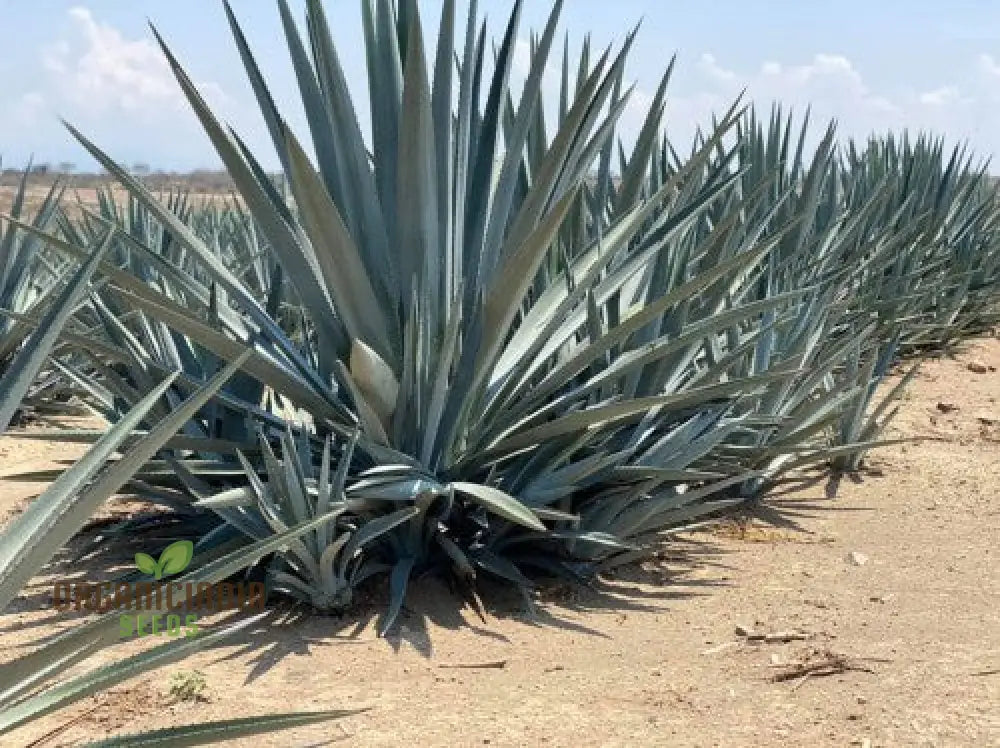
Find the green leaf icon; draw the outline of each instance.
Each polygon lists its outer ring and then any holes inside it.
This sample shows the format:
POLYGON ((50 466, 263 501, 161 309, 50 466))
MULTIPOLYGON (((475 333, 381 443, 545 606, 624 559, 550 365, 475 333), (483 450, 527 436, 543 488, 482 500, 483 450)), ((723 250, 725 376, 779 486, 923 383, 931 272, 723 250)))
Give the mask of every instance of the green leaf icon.
POLYGON ((144 573, 150 575, 156 575, 158 564, 149 554, 138 552, 134 557, 137 568, 144 573))
POLYGON ((165 575, 177 574, 187 568, 193 558, 194 544, 189 540, 181 540, 171 544, 162 552, 159 559, 157 579, 165 575))

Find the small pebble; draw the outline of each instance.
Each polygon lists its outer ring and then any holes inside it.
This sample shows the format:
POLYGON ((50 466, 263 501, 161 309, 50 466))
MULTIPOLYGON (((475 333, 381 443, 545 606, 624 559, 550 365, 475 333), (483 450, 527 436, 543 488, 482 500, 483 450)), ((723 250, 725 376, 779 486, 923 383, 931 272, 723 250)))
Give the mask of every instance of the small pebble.
POLYGON ((867 555, 858 551, 852 551, 847 557, 847 561, 853 565, 858 566, 862 566, 866 564, 869 559, 867 555))

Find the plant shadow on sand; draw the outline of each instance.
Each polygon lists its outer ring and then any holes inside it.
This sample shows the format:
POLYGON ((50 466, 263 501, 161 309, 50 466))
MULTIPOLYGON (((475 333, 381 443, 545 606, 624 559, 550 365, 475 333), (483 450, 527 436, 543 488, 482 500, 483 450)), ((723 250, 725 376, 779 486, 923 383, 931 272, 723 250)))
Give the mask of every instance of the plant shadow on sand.
MULTIPOLYGON (((626 615, 632 612, 669 613, 672 602, 711 593, 712 589, 727 585, 728 566, 722 561, 727 553, 710 536, 675 538, 646 561, 629 564, 602 574, 586 585, 552 580, 540 581, 530 610, 516 590, 488 579, 480 580, 479 589, 484 606, 481 615, 444 579, 428 573, 412 581, 403 610, 392 629, 383 637, 387 646, 398 653, 407 647, 426 659, 434 658, 434 632, 465 630, 497 642, 508 643, 510 639, 492 628, 489 619, 515 621, 527 627, 550 627, 588 636, 609 638, 608 634, 578 621, 589 615, 626 615)), ((213 662, 249 662, 251 666, 244 682, 249 685, 290 656, 308 655, 313 647, 371 643, 383 617, 388 598, 386 590, 376 585, 363 587, 351 613, 343 616, 320 614, 304 608, 278 605, 268 623, 241 634, 235 648, 213 662)))
MULTIPOLYGON (((528 627, 551 627, 589 636, 608 638, 608 634, 579 621, 590 615, 626 615, 633 612, 668 613, 673 602, 712 593, 713 588, 728 586, 731 567, 724 561, 730 552, 718 542, 718 535, 745 539, 745 528, 752 523, 793 533, 804 542, 815 542, 798 521, 820 513, 839 510, 834 501, 841 481, 861 482, 869 477, 881 477, 880 471, 845 474, 811 471, 782 482, 765 497, 705 531, 672 536, 646 558, 603 572, 587 584, 541 579, 530 603, 508 586, 487 578, 478 581, 482 610, 449 581, 429 572, 412 580, 402 612, 392 629, 384 635, 385 644, 397 653, 407 647, 427 658, 434 658, 434 630, 464 630, 505 644, 509 638, 491 628, 489 620, 515 620, 528 627), (822 495, 803 497, 801 492, 824 485, 822 495)), ((270 607, 271 615, 225 642, 232 649, 214 662, 249 662, 246 684, 255 681, 290 656, 308 655, 313 648, 369 642, 380 627, 389 598, 383 584, 365 584, 358 592, 350 613, 341 616, 325 614, 280 599, 270 607)), ((128 554, 120 546, 114 554, 97 556, 87 554, 111 520, 101 518, 78 536, 0 617, 0 637, 19 631, 56 627, 56 631, 13 648, 18 651, 54 638, 82 614, 76 611, 59 612, 52 606, 52 581, 108 580, 126 569, 128 554)), ((208 623, 222 623, 239 618, 240 613, 207 618, 208 623)), ((134 518, 147 512, 143 509, 129 515, 134 518)))

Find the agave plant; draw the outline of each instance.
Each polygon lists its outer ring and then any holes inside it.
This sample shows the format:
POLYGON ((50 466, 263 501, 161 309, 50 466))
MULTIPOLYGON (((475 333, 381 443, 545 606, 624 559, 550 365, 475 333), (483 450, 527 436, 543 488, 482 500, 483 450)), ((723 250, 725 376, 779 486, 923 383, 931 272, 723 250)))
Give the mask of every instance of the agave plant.
MULTIPOLYGON (((996 190, 959 148, 946 163, 940 145, 920 138, 915 148, 905 147, 906 160, 885 155, 897 153, 893 139, 872 142, 870 152, 861 157, 851 143, 846 153, 838 149, 832 124, 810 158, 806 159, 807 116, 796 133, 792 119, 776 107, 765 125, 751 109, 741 123, 735 162, 741 176, 730 205, 718 205, 702 232, 728 220, 736 234, 751 221, 765 220, 763 235, 783 234, 756 284, 748 289, 752 298, 765 299, 779 292, 802 291, 793 326, 766 314, 755 348, 731 374, 740 376, 792 364, 807 372, 803 378, 774 385, 763 403, 764 411, 787 420, 783 427, 757 434, 758 444, 784 453, 766 456, 761 469, 769 476, 823 456, 839 468, 856 469, 867 448, 876 443, 895 411, 889 409, 913 374, 876 406, 872 403, 877 389, 901 351, 961 334, 992 319, 996 288, 985 271, 978 274, 978 297, 966 293, 970 264, 989 269, 995 252, 996 190), (757 198, 753 206, 735 209, 738 196, 757 198), (957 264, 951 259, 957 245, 961 236, 963 259, 957 264), (941 324, 928 324, 931 315, 940 315, 941 324)), ((682 163, 664 142, 659 163, 661 173, 668 176, 682 163)), ((765 484, 757 480, 744 487, 755 493, 765 484)))
POLYGON ((467 579, 483 571, 527 589, 530 571, 578 576, 668 529, 684 526, 756 494, 791 465, 858 454, 878 435, 865 415, 874 385, 892 357, 891 319, 867 321, 873 310, 848 301, 867 277, 884 271, 913 240, 910 230, 870 220, 889 202, 886 189, 852 195, 852 213, 844 210, 832 129, 806 166, 801 137, 791 153, 791 125, 774 116, 767 137, 734 106, 683 160, 658 135, 670 65, 634 147, 612 180, 616 120, 628 99, 623 70, 632 38, 592 60, 585 44, 573 83, 565 49, 558 120, 548 128, 539 94, 562 3, 532 42, 529 74, 516 98, 508 80, 521 3, 515 3, 489 75, 474 2, 457 56, 455 3, 445 2, 434 55, 428 59, 417 3, 363 3, 372 136, 365 141, 320 1, 307 2, 307 46, 285 1, 278 4, 310 128, 315 165, 282 120, 231 9, 228 18, 290 190, 284 196, 235 133, 219 125, 168 48, 162 49, 233 181, 281 281, 266 289, 221 247, 218 231, 195 223, 175 198, 164 204, 76 129, 77 138, 129 191, 128 221, 108 205, 51 246, 74 259, 88 257, 102 233, 119 226, 115 257, 99 266, 107 281, 90 299, 91 334, 83 337, 109 414, 123 412, 169 370, 183 374, 150 413, 146 428, 245 345, 255 350, 240 372, 136 479, 174 489, 173 505, 203 544, 236 532, 255 542, 330 510, 338 520, 268 562, 274 587, 321 608, 344 606, 358 580, 387 572, 390 583, 390 626, 414 569, 441 566, 467 579))
POLYGON ((168 63, 241 194, 231 210, 192 210, 180 195, 160 200, 79 131, 70 131, 129 192, 127 211, 106 200, 77 224, 63 220, 63 238, 17 223, 68 259, 89 261, 105 241, 113 248, 93 265, 103 279, 76 318, 84 328, 64 338, 89 361, 92 398, 110 419, 121 418, 169 371, 181 373, 138 421, 138 439, 246 346, 254 355, 132 478, 131 487, 168 506, 203 549, 238 536, 251 546, 332 513, 335 519, 266 560, 273 588, 320 608, 343 608, 362 579, 389 575, 391 626, 415 569, 444 568, 467 581, 484 572, 528 590, 533 572, 579 576, 624 558, 665 530, 689 525, 760 493, 783 472, 805 463, 831 460, 852 468, 877 440, 899 389, 873 409, 871 398, 905 339, 927 278, 941 277, 940 258, 957 251, 977 269, 961 276, 990 298, 994 225, 980 181, 953 166, 920 188, 925 202, 938 184, 937 219, 922 221, 902 182, 875 178, 880 156, 842 158, 832 128, 807 160, 804 137, 777 110, 766 127, 734 105, 682 158, 659 134, 670 63, 630 155, 619 145, 618 176, 612 174, 616 121, 628 99, 624 66, 632 38, 595 56, 586 43, 575 66, 564 46, 558 118, 550 127, 541 100, 541 81, 554 42, 561 2, 532 41, 528 76, 516 96, 509 76, 522 3, 516 1, 490 69, 475 2, 456 46, 456 3, 444 2, 434 51, 427 50, 417 3, 363 2, 371 139, 365 140, 320 0, 307 0, 307 42, 284 0, 277 4, 307 116, 315 162, 285 124, 230 7, 227 17, 283 171, 284 194, 234 132, 220 125, 162 39, 168 63))
POLYGON ((60 182, 54 182, 34 214, 28 214, 29 168, 25 170, 14 194, 9 214, 12 220, 5 223, 0 231, 0 376, 16 369, 18 373, 4 380, 11 393, 8 408, 0 410, 0 431, 6 430, 18 408, 27 405, 36 407, 44 401, 52 402, 61 394, 60 377, 50 374, 40 377, 48 354, 56 342, 60 324, 57 311, 45 317, 46 325, 33 335, 34 326, 48 311, 59 309, 70 288, 83 288, 86 280, 74 281, 75 264, 60 254, 47 251, 44 242, 35 234, 21 230, 15 223, 26 220, 36 231, 53 229, 63 188, 60 182))
POLYGON ((845 157, 844 189, 849 203, 861 198, 877 183, 884 183, 890 195, 881 214, 873 218, 898 229, 904 226, 919 226, 920 238, 880 273, 869 273, 859 288, 863 299, 887 318, 902 321, 901 345, 905 348, 939 344, 991 325, 996 321, 995 293, 997 278, 997 191, 984 163, 978 163, 965 146, 955 146, 949 156, 941 140, 922 135, 912 140, 905 133, 900 139, 892 136, 871 140, 863 150, 851 142, 845 157))
MULTIPOLYGON (((180 581, 216 582, 263 568, 271 590, 322 610, 344 610, 366 580, 385 580, 390 597, 383 632, 397 620, 411 576, 429 569, 455 576, 467 592, 482 573, 514 584, 527 598, 536 576, 554 574, 577 580, 647 553, 667 531, 688 527, 763 494, 786 471, 817 461, 852 470, 879 439, 914 369, 879 400, 877 390, 899 355, 993 321, 997 288, 997 200, 984 172, 960 149, 946 161, 940 141, 889 138, 839 149, 832 126, 809 154, 805 130, 775 108, 767 124, 735 104, 682 155, 659 133, 673 61, 669 61, 630 154, 617 138, 616 123, 629 98, 625 67, 633 33, 619 47, 593 52, 588 39, 574 63, 564 43, 557 117, 550 122, 540 94, 563 3, 556 1, 543 29, 531 36, 528 74, 520 88, 510 80, 522 2, 516 0, 491 62, 475 0, 461 32, 454 0, 445 0, 432 50, 415 0, 362 1, 368 80, 366 108, 352 99, 321 1, 307 0, 305 39, 286 1, 277 2, 309 129, 309 147, 288 129, 229 4, 226 15, 283 172, 274 179, 234 131, 221 125, 158 34, 166 59, 240 194, 232 201, 197 204, 182 192, 155 195, 74 127, 70 131, 127 191, 124 203, 108 191, 76 217, 57 211, 55 189, 34 222, 14 210, 0 241, 7 326, 0 341, 13 356, 0 382, 0 414, 7 420, 46 364, 87 393, 88 403, 115 425, 107 432, 66 431, 55 438, 94 442, 84 459, 64 474, 0 538, 0 607, 9 601, 111 494, 126 487, 169 511, 133 518, 101 541, 152 529, 197 541, 198 560, 180 581)), ((46 688, 54 673, 117 643, 117 615, 98 615, 4 666, 0 690, 0 735, 116 682, 220 640, 234 629, 156 648, 46 688)), ((157 731, 137 740, 155 744, 233 737, 340 716, 331 711, 157 731)))
MULTIPOLYGON (((311 515, 332 469, 343 473, 352 489, 322 501, 341 504, 343 528, 278 569, 285 591, 317 588, 314 565, 332 547, 351 552, 337 561, 342 582, 348 567, 391 570, 394 610, 398 610, 412 568, 438 564, 494 574, 524 586, 523 565, 550 571, 575 560, 597 561, 662 528, 678 526, 727 505, 708 498, 746 478, 747 466, 713 465, 709 455, 728 436, 761 428, 749 405, 772 383, 794 374, 785 370, 734 381, 724 374, 730 351, 717 351, 711 372, 701 370, 705 342, 770 310, 789 311, 795 293, 746 303, 730 289, 743 285, 775 243, 752 234, 728 243, 719 231, 698 237, 694 227, 736 184, 728 163, 708 163, 739 116, 734 108, 683 169, 647 190, 645 177, 662 111, 667 72, 620 189, 609 192, 608 173, 616 120, 627 100, 622 84, 630 35, 619 52, 606 51, 592 64, 585 48, 575 86, 565 82, 559 119, 549 138, 540 101, 540 83, 556 32, 560 2, 535 40, 529 74, 516 104, 509 88, 510 63, 521 9, 515 4, 490 77, 485 74, 483 33, 472 5, 458 68, 453 68, 455 6, 445 3, 433 65, 428 62, 416 3, 364 5, 372 143, 364 142, 320 2, 308 2, 309 52, 284 2, 281 14, 310 124, 317 167, 281 119, 231 11, 229 19, 293 196, 287 201, 235 135, 219 125, 165 45, 164 52, 294 293, 278 286, 263 300, 170 205, 164 205, 80 133, 75 134, 171 237, 169 252, 156 237, 123 231, 126 254, 100 266, 109 281, 90 301, 101 320, 105 338, 90 348, 116 397, 132 403, 164 369, 180 368, 195 382, 245 344, 256 350, 237 379, 214 402, 215 418, 190 427, 169 453, 175 479, 201 507, 215 507, 222 522, 255 538, 311 515), (350 540, 395 519, 366 568, 361 545, 350 540), (302 321, 295 339, 276 311, 284 302, 296 305, 302 321), (237 446, 245 449, 245 478, 232 476, 237 446), (268 450, 284 439, 284 468, 268 450), (247 444, 250 426, 263 434, 259 449, 247 444), (596 185, 586 183, 593 163, 602 163, 596 185), (207 498, 222 490, 226 506, 207 498)), ((90 231, 52 245, 77 258, 91 250, 95 215, 90 231)), ((322 606, 341 604, 348 596, 329 587, 309 600, 322 606)))

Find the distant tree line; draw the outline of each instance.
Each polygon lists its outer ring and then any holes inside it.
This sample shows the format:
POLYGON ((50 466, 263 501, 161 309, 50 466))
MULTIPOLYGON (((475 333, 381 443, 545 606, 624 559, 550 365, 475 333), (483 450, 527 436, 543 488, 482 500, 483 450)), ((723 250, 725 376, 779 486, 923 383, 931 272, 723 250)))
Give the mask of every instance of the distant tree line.
MULTIPOLYGON (((228 192, 234 189, 234 185, 227 172, 219 170, 199 169, 185 172, 155 169, 148 164, 139 162, 131 165, 130 170, 153 190, 166 189, 178 186, 201 192, 228 192)), ((94 171, 78 171, 76 163, 64 161, 57 163, 34 163, 28 169, 33 183, 37 186, 43 186, 57 179, 68 179, 73 186, 84 188, 95 187, 108 182, 111 178, 104 170, 94 171)), ((0 186, 14 186, 20 181, 24 172, 23 168, 6 167, 0 170, 0 186)))

